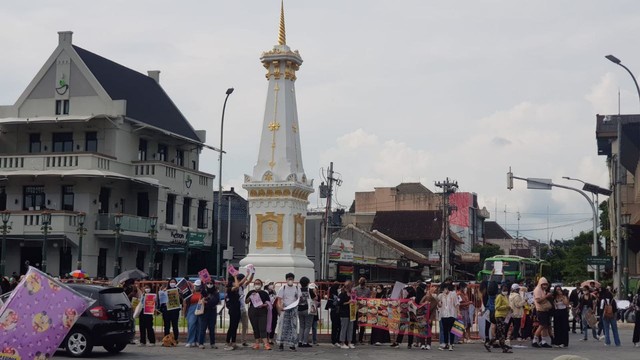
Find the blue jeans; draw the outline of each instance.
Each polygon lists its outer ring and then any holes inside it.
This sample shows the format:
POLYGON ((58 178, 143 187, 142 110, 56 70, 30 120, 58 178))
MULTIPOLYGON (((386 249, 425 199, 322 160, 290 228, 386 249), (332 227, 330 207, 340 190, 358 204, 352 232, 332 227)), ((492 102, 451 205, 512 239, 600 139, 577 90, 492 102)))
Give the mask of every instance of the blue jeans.
POLYGON ((620 346, 621 344, 619 337, 617 325, 617 322, 615 318, 611 319, 605 319, 604 316, 602 320, 604 330, 605 338, 605 342, 606 346, 611 344, 610 337, 610 327, 613 333, 614 342, 616 346, 620 346))
POLYGON ((317 338, 318 317, 314 316, 311 329, 312 329, 312 338, 313 344, 317 344, 318 343, 317 338))
POLYGON ((216 314, 215 310, 208 310, 203 315, 197 316, 198 320, 197 321, 199 325, 199 329, 198 336, 199 334, 198 344, 203 345, 205 340, 207 329, 209 330, 210 340, 210 345, 215 345, 215 338, 216 314))
POLYGON ((308 344, 308 336, 311 330, 314 315, 309 315, 307 310, 303 310, 298 312, 299 322, 299 326, 298 343, 308 344))
POLYGON ((186 317, 188 325, 188 331, 187 344, 195 344, 199 336, 199 331, 197 318, 199 317, 195 315, 195 310, 198 304, 193 304, 188 307, 186 317))

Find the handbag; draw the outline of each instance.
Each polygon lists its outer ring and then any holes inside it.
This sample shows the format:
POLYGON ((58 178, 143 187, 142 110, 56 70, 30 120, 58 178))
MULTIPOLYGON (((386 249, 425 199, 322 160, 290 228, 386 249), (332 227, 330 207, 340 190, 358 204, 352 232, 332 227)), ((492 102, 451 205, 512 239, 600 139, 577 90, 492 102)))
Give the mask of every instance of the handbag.
POLYGON ((594 328, 597 326, 597 318, 594 313, 591 309, 589 309, 586 314, 586 319, 589 326, 589 327, 594 328))
POLYGON ((140 317, 138 316, 142 313, 143 307, 143 302, 139 301, 134 311, 133 316, 135 318, 140 317))
POLYGON ((200 299, 197 304, 196 307, 194 314, 197 316, 203 315, 204 313, 204 309, 205 305, 204 303, 204 299, 200 299))
POLYGON ((318 307, 316 302, 312 300, 312 301, 309 302, 308 310, 308 314, 313 316, 318 315, 318 307))
POLYGON ((451 329, 451 334, 452 334, 458 337, 462 337, 465 331, 465 326, 463 322, 459 319, 456 319, 453 324, 452 328, 451 329))

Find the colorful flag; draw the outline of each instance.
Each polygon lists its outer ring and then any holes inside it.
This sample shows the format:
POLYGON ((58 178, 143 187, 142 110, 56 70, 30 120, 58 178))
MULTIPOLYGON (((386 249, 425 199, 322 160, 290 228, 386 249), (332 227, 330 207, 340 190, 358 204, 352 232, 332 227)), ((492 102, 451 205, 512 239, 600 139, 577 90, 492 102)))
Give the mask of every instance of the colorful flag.
POLYGON ((14 290, 8 300, 0 309, 0 356, 9 359, 47 359, 53 356, 58 347, 81 314, 95 301, 82 295, 35 268, 30 267, 25 277, 14 290))
POLYGON ((453 325, 450 333, 458 337, 462 337, 465 331, 465 327, 463 322, 461 320, 457 319, 456 319, 453 325))

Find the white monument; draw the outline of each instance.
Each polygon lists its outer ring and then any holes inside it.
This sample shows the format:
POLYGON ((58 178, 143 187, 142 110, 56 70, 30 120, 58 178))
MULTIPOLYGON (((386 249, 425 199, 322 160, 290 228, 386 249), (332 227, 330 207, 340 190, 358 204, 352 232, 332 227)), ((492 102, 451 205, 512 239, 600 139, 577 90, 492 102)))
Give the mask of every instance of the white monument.
POLYGON ((295 274, 297 280, 304 275, 314 281, 314 264, 306 257, 305 240, 305 221, 307 213, 308 197, 313 191, 313 181, 308 179, 303 169, 296 102, 295 89, 296 72, 303 61, 297 50, 293 51, 286 45, 284 11, 281 6, 281 13, 278 43, 273 49, 262 54, 261 61, 267 70, 268 90, 257 163, 254 167, 252 176, 246 175, 243 188, 247 190, 251 223, 249 254, 240 263, 241 267, 252 263, 256 269, 256 278, 274 281, 284 281, 286 273, 291 272, 295 274))

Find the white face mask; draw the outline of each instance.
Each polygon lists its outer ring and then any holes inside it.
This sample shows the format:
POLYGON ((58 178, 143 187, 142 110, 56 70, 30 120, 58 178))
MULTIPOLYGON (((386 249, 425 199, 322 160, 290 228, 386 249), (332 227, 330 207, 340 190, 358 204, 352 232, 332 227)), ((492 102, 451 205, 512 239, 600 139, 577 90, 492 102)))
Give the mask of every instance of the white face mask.
POLYGON ((207 288, 210 288, 208 289, 213 288, 214 285, 212 284, 207 284, 207 288))
POLYGON ((287 281, 288 286, 293 286, 294 283, 293 280, 288 280, 290 281, 287 281))
POLYGON ((173 288, 177 287, 176 286, 176 283, 170 283, 170 287, 173 288))
POLYGON ((260 285, 256 284, 255 286, 254 284, 254 289, 256 290, 260 290, 262 287, 262 285, 260 285))
POLYGON ((150 293, 151 289, 147 288, 144 289, 145 293, 150 293))
POLYGON ((508 296, 508 291, 503 291, 502 294, 506 296, 507 294, 508 296))

